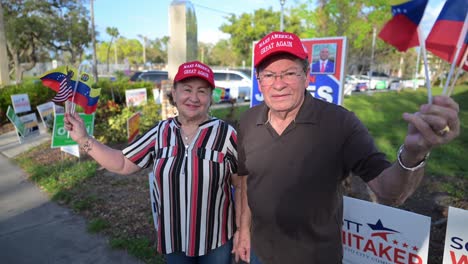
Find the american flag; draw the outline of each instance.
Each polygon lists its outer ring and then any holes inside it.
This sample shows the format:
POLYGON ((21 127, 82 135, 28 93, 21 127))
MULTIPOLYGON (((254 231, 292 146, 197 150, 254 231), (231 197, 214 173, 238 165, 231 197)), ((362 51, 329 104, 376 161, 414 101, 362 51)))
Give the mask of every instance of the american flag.
POLYGON ((62 79, 59 85, 59 90, 55 97, 52 100, 53 102, 58 103, 64 102, 66 101, 72 96, 73 92, 70 79, 71 75, 70 70, 67 75, 62 79))

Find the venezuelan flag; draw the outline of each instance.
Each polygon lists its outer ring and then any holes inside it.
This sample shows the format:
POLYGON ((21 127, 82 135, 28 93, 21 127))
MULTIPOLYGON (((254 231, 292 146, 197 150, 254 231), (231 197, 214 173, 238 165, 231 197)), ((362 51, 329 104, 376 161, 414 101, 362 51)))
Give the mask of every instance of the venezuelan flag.
MULTIPOLYGON (((435 55, 447 61, 452 62, 454 59, 457 47, 457 43, 463 29, 465 18, 468 12, 468 0, 447 0, 436 21, 426 41, 426 48, 435 55)), ((460 61, 468 45, 468 34, 467 34, 462 45, 460 55, 457 61, 457 65, 460 65, 460 61)), ((463 69, 468 72, 468 66, 465 62, 463 69)))
POLYGON ((92 89, 91 87, 93 80, 90 75, 84 72, 80 72, 79 76, 77 76, 78 72, 75 68, 68 66, 61 66, 44 74, 40 78, 43 84, 53 90, 58 92, 60 87, 60 83, 64 77, 65 78, 68 71, 73 71, 73 74, 71 78, 71 86, 74 91, 76 86, 76 92, 70 99, 68 99, 81 106, 86 114, 90 114, 96 111, 98 103, 101 88, 92 89))
MULTIPOLYGON (((60 89, 60 82, 65 78, 66 78, 68 71, 71 71, 73 75, 75 75, 77 71, 75 68, 68 66, 61 66, 57 68, 47 72, 40 77, 41 80, 43 85, 50 88, 58 93, 60 89)), ((70 77, 73 78, 74 76, 70 77)))
POLYGON ((415 0, 411 1, 399 1, 400 3, 392 6, 392 19, 388 21, 378 35, 382 40, 395 47, 400 51, 405 51, 408 49, 419 45, 417 29, 424 13, 428 0, 415 0))

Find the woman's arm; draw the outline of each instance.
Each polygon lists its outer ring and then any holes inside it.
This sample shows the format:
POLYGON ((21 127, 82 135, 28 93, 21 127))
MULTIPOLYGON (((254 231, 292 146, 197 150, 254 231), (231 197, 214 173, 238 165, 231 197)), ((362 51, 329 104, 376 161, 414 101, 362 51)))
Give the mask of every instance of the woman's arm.
POLYGON ((79 116, 79 114, 75 112, 74 114, 65 113, 65 127, 69 132, 72 139, 79 144, 80 148, 88 154, 102 166, 108 170, 120 174, 131 174, 141 169, 138 166, 125 157, 121 151, 116 149, 111 148, 101 143, 88 135, 83 121, 79 116))

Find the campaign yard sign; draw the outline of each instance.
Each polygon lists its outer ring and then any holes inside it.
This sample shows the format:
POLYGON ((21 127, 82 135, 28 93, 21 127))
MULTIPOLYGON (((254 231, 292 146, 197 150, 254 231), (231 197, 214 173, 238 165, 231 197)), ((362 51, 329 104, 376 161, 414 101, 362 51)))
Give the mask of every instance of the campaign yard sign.
POLYGON ((332 37, 330 38, 318 38, 306 40, 302 40, 303 44, 309 52, 309 58, 311 71, 309 77, 309 86, 307 89, 315 97, 342 106, 345 75, 344 77, 346 53, 346 37, 332 37), (322 65, 320 63, 325 50, 328 54, 326 64, 322 65))
POLYGON ((61 151, 69 154, 74 156, 78 158, 80 157, 79 146, 77 145, 69 145, 71 146, 66 146, 60 147, 60 149, 61 151))
POLYGON ((391 264, 395 263, 416 264, 422 264, 427 263, 428 259, 429 240, 431 219, 429 217, 421 215, 395 208, 348 197, 344 197, 344 210, 342 232, 343 254, 344 252, 343 264, 353 264, 357 263, 362 264, 380 263, 391 264))
POLYGON ((39 132, 39 127, 37 117, 35 113, 31 113, 19 117, 24 127, 24 132, 23 137, 35 135, 38 135, 40 131, 39 132))
MULTIPOLYGON (((344 75, 346 59, 346 49, 347 45, 346 41, 346 37, 327 37, 325 38, 301 39, 303 46, 307 49, 310 66, 309 85, 307 89, 314 97, 339 105, 342 105, 343 101, 343 96, 345 75, 344 75), (324 50, 327 50, 328 56, 326 65, 320 65, 320 57, 324 50)), ((252 78, 252 90, 250 107, 252 107, 263 102, 263 96, 259 89, 257 78, 252 78)), ((255 41, 252 48, 252 66, 254 59, 254 51, 255 41)), ((252 76, 256 76, 253 68, 252 72, 252 76)))
POLYGON ((43 124, 45 128, 52 128, 53 124, 54 116, 54 108, 55 104, 52 102, 46 102, 48 103, 41 104, 37 106, 37 109, 42 120, 43 124))
MULTIPOLYGON (((64 146, 76 145, 77 144, 69 135, 68 131, 64 127, 64 114, 56 114, 54 124, 53 131, 52 135, 51 148, 63 147, 64 146)), ((80 117, 83 119, 88 135, 93 135, 94 127, 94 114, 89 114, 79 113, 80 117)))
POLYGON ((445 241, 443 264, 468 264, 468 210, 465 210, 453 207, 449 207, 445 241))
POLYGON ((25 136, 25 127, 23 123, 20 118, 16 115, 15 111, 9 105, 6 113, 7 117, 14 126, 17 132, 20 136, 25 136))
POLYGON ((27 112, 31 111, 31 107, 29 99, 28 94, 13 94, 15 95, 11 95, 11 98, 14 110, 16 114, 27 112))
POLYGON ((153 171, 148 174, 149 181, 149 185, 151 205, 153 218, 153 222, 156 230, 157 231, 159 226, 158 225, 158 221, 159 213, 158 209, 157 202, 159 202, 157 198, 157 190, 155 178, 153 171))
POLYGON ((127 106, 137 106, 147 102, 147 93, 146 88, 139 88, 137 89, 132 89, 126 90, 125 94, 126 96, 126 102, 127 106))
POLYGON ((134 114, 129 118, 127 120, 127 135, 128 141, 129 143, 133 141, 138 135, 140 131, 140 120, 141 114, 142 113, 138 112, 134 114))
POLYGON ((161 96, 162 98, 161 94, 160 89, 154 89, 152 90, 153 94, 154 102, 159 105, 161 104, 161 96))

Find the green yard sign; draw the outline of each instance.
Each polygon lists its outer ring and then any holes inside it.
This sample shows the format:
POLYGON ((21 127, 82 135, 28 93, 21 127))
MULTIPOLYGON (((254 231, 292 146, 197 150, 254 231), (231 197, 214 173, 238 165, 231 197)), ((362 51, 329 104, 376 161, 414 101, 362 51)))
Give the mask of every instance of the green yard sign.
MULTIPOLYGON (((54 148, 73 145, 77 144, 69 135, 68 131, 64 127, 64 114, 57 114, 55 115, 51 147, 54 148)), ((84 121, 88 135, 93 135, 94 127, 94 114, 87 114, 79 113, 80 116, 84 121)))
POLYGON ((23 123, 21 120, 16 114, 11 106, 8 106, 7 113, 7 117, 13 124, 21 136, 25 136, 25 128, 23 123))
POLYGON ((213 91, 212 96, 214 103, 219 103, 221 101, 222 91, 220 88, 215 88, 213 91))

